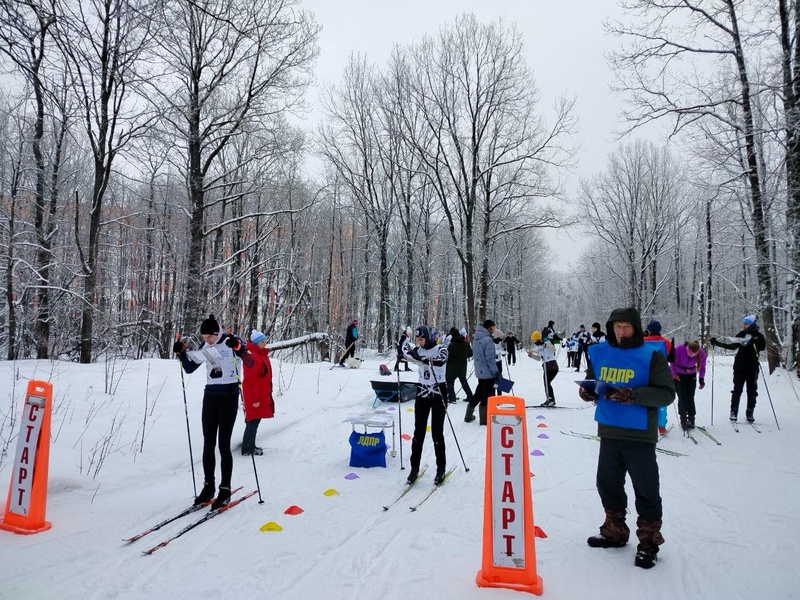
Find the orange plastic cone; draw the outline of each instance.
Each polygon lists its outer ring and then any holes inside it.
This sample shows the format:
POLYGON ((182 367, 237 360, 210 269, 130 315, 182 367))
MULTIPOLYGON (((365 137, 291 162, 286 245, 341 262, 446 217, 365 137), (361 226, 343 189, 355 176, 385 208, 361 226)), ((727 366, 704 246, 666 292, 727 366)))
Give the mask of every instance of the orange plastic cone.
POLYGON ((477 573, 476 584, 480 587, 495 587, 527 592, 539 595, 543 592, 543 582, 536 569, 535 538, 527 438, 525 403, 523 398, 504 395, 489 398, 487 409, 486 457, 482 567, 477 573))
POLYGON ((53 525, 45 520, 49 461, 51 414, 52 410, 52 386, 49 382, 32 380, 28 384, 19 433, 15 459, 12 470, 8 496, 4 516, 0 524, 0 529, 20 534, 33 534, 50 529, 53 525))

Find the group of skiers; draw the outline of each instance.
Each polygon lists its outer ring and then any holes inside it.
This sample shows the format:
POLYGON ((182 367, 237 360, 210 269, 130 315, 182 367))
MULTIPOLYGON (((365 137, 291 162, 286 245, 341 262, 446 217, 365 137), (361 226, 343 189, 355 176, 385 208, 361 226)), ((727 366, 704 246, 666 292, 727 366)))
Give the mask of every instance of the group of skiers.
POLYGON ((587 331, 584 324, 581 324, 576 332, 561 342, 562 347, 565 347, 567 352, 567 367, 579 372, 582 360, 586 355, 587 348, 591 345, 604 341, 606 336, 598 322, 594 322, 591 326, 591 331, 587 331))
MULTIPOLYGON (((607 323, 607 343, 591 344, 587 349, 588 364, 586 385, 579 388, 580 399, 596 403, 595 416, 600 444, 596 482, 606 517, 598 535, 588 537, 587 544, 594 548, 612 548, 625 546, 631 533, 625 521, 628 506, 625 485, 626 475, 630 476, 635 496, 635 506, 638 514, 636 534, 639 541, 634 564, 642 569, 655 566, 660 546, 665 542, 661 532, 663 512, 655 448, 663 422, 661 413, 673 402, 677 391, 681 426, 685 429, 694 428, 695 412, 694 394, 698 380, 701 390, 704 386, 706 354, 695 339, 678 346, 661 336, 661 324, 653 319, 643 330, 638 310, 627 308, 613 311, 607 323)), ((730 420, 736 422, 741 392, 747 387, 747 420, 752 422, 757 393, 757 376, 760 366, 758 353, 766 347, 765 339, 758 329, 754 314, 743 318, 741 330, 729 343, 710 338, 712 345, 736 350, 730 420)))
MULTIPOLYGON (((634 565, 651 569, 664 540, 661 530, 663 513, 655 449, 667 406, 674 401, 677 389, 681 425, 685 430, 695 426, 695 385, 705 386, 706 353, 695 339, 678 346, 661 335, 661 323, 652 319, 644 330, 638 311, 632 307, 612 310, 604 333, 596 322, 588 333, 583 325, 562 344, 568 349, 569 365, 579 371, 582 354, 587 358, 586 378, 577 392, 582 400, 596 404, 595 413, 600 441, 596 484, 606 516, 599 534, 586 539, 592 548, 622 547, 628 543, 626 475, 631 477, 636 501, 638 546, 634 565)), ((230 442, 242 391, 246 423, 241 453, 254 456, 263 453, 254 443, 260 419, 273 417, 272 376, 265 335, 254 329, 248 342, 223 331, 212 313, 200 326, 203 345, 191 352, 183 340, 176 341, 173 348, 185 372, 192 373, 205 363, 207 376, 202 409, 204 486, 195 499, 196 505, 211 502, 213 510, 230 502, 233 464, 230 442), (220 488, 215 485, 216 447, 219 451, 221 470, 220 488), (243 380, 238 371, 238 359, 244 367, 243 380)), ((490 319, 475 328, 470 345, 463 330, 451 328, 444 343, 439 343, 427 325, 404 331, 400 337, 395 371, 401 362, 419 364, 414 412, 415 420, 408 483, 413 484, 418 477, 429 415, 436 462, 435 485, 441 484, 446 475, 446 453, 443 427, 448 404, 455 402, 454 383, 459 380, 468 400, 464 421, 473 423, 477 406, 480 426, 487 424, 487 405, 502 374, 502 353, 513 357, 518 342, 512 333, 503 334, 490 319), (466 379, 468 358, 473 358, 478 384, 473 394, 466 379)), ((727 342, 711 337, 711 345, 738 350, 734 362, 730 420, 736 422, 742 391, 747 390, 746 419, 754 421, 760 353, 767 345, 752 315, 744 316, 742 330, 727 342)), ((556 405, 551 383, 558 372, 555 344, 561 342, 551 320, 546 327, 532 333, 529 356, 542 362, 547 397, 543 407, 556 405)), ((338 364, 342 365, 358 340, 357 319, 348 326, 348 345, 338 364)))

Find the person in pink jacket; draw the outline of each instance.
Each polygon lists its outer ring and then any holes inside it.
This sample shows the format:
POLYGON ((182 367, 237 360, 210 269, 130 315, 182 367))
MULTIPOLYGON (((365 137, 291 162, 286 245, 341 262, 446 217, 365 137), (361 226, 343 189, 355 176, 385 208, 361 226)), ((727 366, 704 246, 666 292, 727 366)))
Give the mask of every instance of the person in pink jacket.
POLYGON ((242 445, 242 455, 263 455, 263 449, 255 445, 255 440, 258 427, 262 418, 274 418, 274 407, 271 363, 268 356, 269 351, 266 347, 267 337, 262 332, 253 330, 247 345, 247 349, 253 357, 254 361, 252 366, 244 365, 244 376, 242 384, 242 393, 246 423, 242 445))
POLYGON ((699 379, 699 388, 703 389, 705 385, 705 378, 707 354, 696 340, 675 346, 674 353, 675 359, 670 365, 673 378, 676 382, 676 387, 678 398, 678 408, 681 426, 684 430, 694 428, 696 411, 695 404, 695 391, 699 379))

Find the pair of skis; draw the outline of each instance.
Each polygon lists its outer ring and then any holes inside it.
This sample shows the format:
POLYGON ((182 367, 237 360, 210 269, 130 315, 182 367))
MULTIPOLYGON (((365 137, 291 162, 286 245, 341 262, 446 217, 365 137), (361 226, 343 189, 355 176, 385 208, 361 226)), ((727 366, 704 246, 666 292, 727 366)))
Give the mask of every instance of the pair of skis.
MULTIPOLYGON (((390 502, 383 506, 383 510, 387 511, 407 495, 420 479, 427 469, 425 465, 421 470, 416 480, 411 483, 406 483, 400 493, 390 502)), ((438 484, 434 484, 430 490, 426 494, 416 505, 409 507, 412 512, 416 511, 418 508, 432 496, 434 492, 444 484, 455 469, 454 468, 446 471, 443 480, 438 484)))
MULTIPOLYGON (((198 519, 186 526, 175 534, 153 547, 143 551, 143 554, 149 555, 166 546, 172 541, 178 538, 207 521, 230 509, 256 494, 257 490, 251 492, 226 504, 218 509, 213 509, 208 511, 198 519)), ((213 502, 211 501, 197 505, 193 505, 177 514, 164 520, 134 536, 124 539, 125 542, 131 543, 183 517, 207 507, 213 502)), ((243 487, 239 487, 231 491, 232 495, 240 491, 243 487)))
POLYGON ((692 429, 699 431, 707 437, 717 445, 722 445, 705 427, 701 426, 696 427, 683 430, 684 436, 688 438, 696 445, 700 444, 699 443, 692 433, 692 429))
MULTIPOLYGON (((597 441, 600 441, 600 437, 596 435, 592 435, 580 433, 572 431, 567 431, 561 430, 561 434, 577 437, 584 439, 589 439, 597 441)), ((656 451, 660 453, 672 456, 678 457, 682 457, 687 456, 686 454, 669 450, 662 448, 656 447, 656 451)))
MULTIPOLYGON (((751 426, 758 434, 762 433, 760 429, 756 426, 754 422, 747 422, 747 424, 751 426)), ((738 423, 735 421, 730 421, 735 431, 738 433, 739 431, 738 423)))

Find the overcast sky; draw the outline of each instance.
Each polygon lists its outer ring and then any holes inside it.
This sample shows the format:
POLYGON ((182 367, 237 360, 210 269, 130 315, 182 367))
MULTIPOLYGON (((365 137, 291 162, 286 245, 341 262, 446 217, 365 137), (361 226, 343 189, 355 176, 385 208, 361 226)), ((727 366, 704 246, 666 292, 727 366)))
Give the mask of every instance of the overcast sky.
MULTIPOLYGON (((527 60, 541 93, 541 109, 549 109, 555 97, 563 93, 576 97, 582 147, 579 157, 578 175, 590 175, 603 169, 613 137, 620 100, 608 90, 612 77, 604 56, 618 41, 603 34, 602 21, 609 16, 621 14, 615 0, 346 0, 303 0, 303 7, 313 12, 323 28, 320 38, 320 53, 316 69, 318 83, 337 82, 351 53, 361 52, 380 67, 385 66, 394 43, 406 45, 418 40, 427 33, 435 33, 442 23, 450 22, 460 13, 474 13, 480 21, 487 22, 501 18, 515 25, 522 34, 527 49, 527 60)), ((572 232, 573 242, 568 241, 563 234, 548 236, 552 246, 568 246, 571 250, 555 247, 559 254, 559 267, 564 268, 571 258, 577 258, 576 246, 581 247, 580 234, 572 232)), ((310 102, 316 102, 318 87, 309 93, 310 102)), ((573 191, 577 183, 578 174, 572 178, 569 188, 573 191)))

